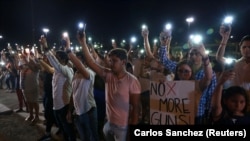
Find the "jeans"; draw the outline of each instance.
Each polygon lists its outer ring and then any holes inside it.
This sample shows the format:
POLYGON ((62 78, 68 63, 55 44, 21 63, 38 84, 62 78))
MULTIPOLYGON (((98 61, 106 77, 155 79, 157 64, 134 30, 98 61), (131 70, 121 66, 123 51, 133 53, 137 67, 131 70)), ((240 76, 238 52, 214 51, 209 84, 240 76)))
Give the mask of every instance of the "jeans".
POLYGON ((67 113, 68 111, 69 105, 67 105, 62 108, 58 110, 54 110, 54 112, 55 118, 57 122, 60 129, 62 129, 63 134, 65 141, 76 141, 76 137, 75 135, 73 123, 69 123, 66 118, 67 113))
POLYGON ((105 136, 105 140, 108 141, 126 141, 127 132, 128 126, 120 126, 113 124, 109 122, 106 122, 104 126, 103 131, 105 136))
POLYGON ((76 115, 74 121, 80 137, 82 141, 97 141, 99 140, 98 129, 97 109, 96 107, 92 107, 88 112, 80 115, 76 115))
POLYGON ((44 100, 43 98, 44 105, 44 109, 45 113, 44 114, 46 121, 46 131, 47 133, 51 133, 51 130, 54 124, 59 125, 56 122, 55 117, 53 113, 53 103, 52 92, 44 92, 44 100))

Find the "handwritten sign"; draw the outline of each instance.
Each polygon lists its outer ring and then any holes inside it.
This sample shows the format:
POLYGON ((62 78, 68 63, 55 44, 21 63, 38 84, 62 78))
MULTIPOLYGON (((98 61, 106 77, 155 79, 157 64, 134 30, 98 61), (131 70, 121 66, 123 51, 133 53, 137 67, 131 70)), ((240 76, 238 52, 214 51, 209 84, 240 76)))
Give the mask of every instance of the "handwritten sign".
POLYGON ((163 83, 158 82, 154 81, 151 81, 150 86, 150 124, 153 125, 192 125, 194 124, 195 110, 195 81, 167 81, 163 83))

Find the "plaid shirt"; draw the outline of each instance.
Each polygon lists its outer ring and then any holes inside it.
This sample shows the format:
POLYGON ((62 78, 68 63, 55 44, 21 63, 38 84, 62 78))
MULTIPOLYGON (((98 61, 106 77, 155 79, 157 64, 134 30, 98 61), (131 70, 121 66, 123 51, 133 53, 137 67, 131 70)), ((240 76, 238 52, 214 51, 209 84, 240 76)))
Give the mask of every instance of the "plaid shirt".
MULTIPOLYGON (((216 85, 217 85, 217 81, 216 77, 215 72, 213 72, 212 79, 210 84, 202 93, 199 104, 198 111, 196 115, 197 118, 203 117, 208 118, 211 106, 211 98, 216 85), (208 111, 207 113, 205 112, 208 111)), ((170 71, 175 72, 176 66, 177 66, 177 62, 172 61, 169 59, 168 59, 166 51, 166 47, 160 47, 159 55, 160 61, 164 66, 170 70, 170 71)), ((195 80, 201 80, 204 76, 205 74, 203 69, 200 69, 195 75, 195 80)))

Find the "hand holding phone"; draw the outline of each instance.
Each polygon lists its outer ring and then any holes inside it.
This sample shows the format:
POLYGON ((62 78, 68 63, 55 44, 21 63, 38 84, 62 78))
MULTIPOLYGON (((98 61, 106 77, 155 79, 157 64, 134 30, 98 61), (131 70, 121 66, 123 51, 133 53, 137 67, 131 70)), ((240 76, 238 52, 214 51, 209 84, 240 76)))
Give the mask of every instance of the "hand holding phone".
POLYGON ((83 36, 86 28, 86 24, 84 23, 79 23, 78 28, 78 33, 81 39, 83 36))

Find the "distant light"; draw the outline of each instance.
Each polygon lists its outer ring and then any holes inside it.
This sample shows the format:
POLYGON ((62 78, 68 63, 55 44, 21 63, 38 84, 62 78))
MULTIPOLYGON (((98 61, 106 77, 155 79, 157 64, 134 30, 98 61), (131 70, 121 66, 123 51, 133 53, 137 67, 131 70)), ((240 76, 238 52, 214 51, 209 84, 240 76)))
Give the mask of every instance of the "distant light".
POLYGON ((88 37, 88 41, 92 41, 92 38, 90 37, 88 37))
POLYGON ((43 32, 48 33, 49 31, 49 29, 47 28, 43 28, 43 32))
POLYGON ((75 47, 75 49, 78 53, 79 49, 80 51, 79 47, 75 47))
POLYGON ((114 43, 115 41, 115 39, 111 39, 111 42, 114 43))
POLYGON ((191 23, 195 20, 194 19, 193 17, 190 17, 186 19, 186 22, 191 23))
POLYGON ((4 36, 0 35, 0 39, 4 38, 2 37, 4 36))
POLYGON ((154 39, 154 43, 157 43, 159 41, 156 39, 154 39))
POLYGON ((0 65, 4 66, 5 64, 5 62, 4 61, 0 61, 0 65))
POLYGON ((141 49, 140 52, 142 55, 144 53, 144 49, 141 49))

